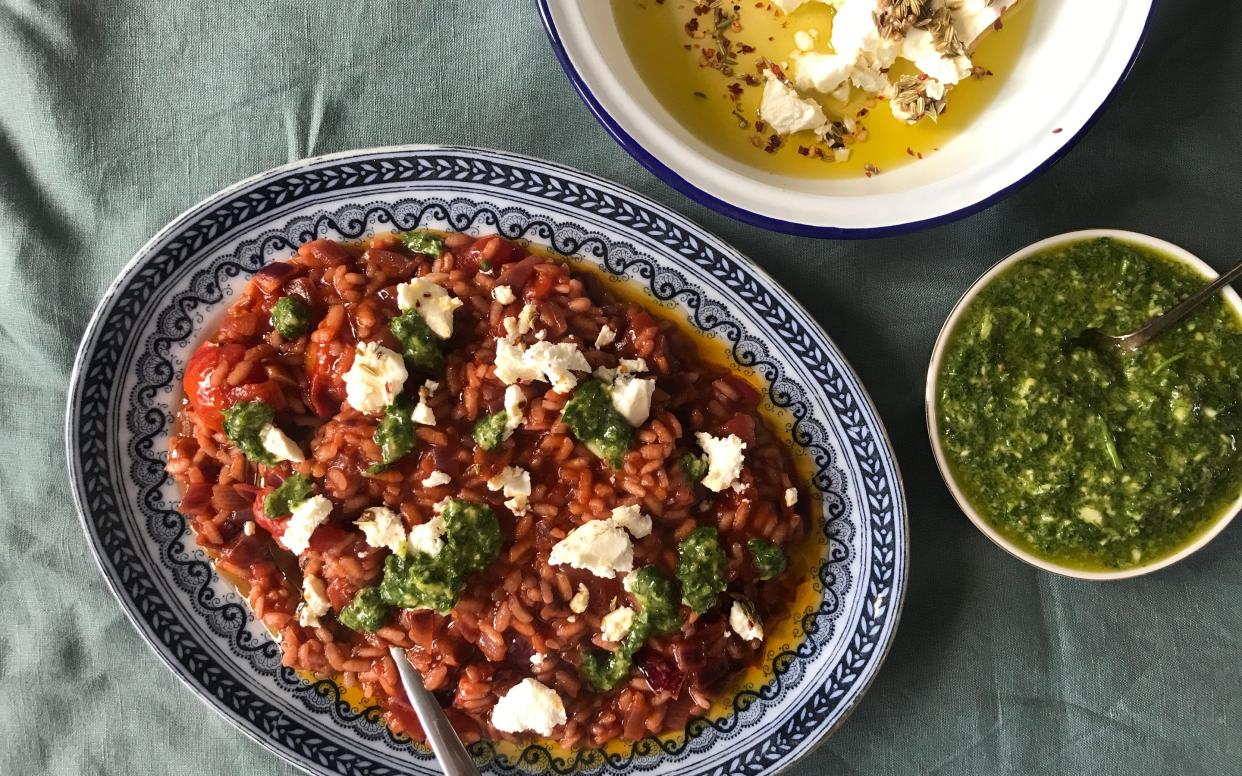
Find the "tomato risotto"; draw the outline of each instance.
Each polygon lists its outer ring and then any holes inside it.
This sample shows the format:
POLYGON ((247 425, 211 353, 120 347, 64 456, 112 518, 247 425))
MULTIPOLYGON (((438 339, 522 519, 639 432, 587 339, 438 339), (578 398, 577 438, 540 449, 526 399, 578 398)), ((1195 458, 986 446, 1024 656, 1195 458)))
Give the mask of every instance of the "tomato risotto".
POLYGON ((403 647, 466 741, 543 736, 570 748, 681 730, 763 653, 763 626, 787 608, 795 585, 785 558, 807 534, 806 500, 785 447, 759 415, 760 394, 749 382, 702 357, 695 342, 670 320, 612 293, 597 276, 507 239, 418 231, 382 234, 360 244, 317 239, 257 272, 185 367, 183 401, 166 467, 183 489, 182 512, 221 573, 241 584, 256 617, 280 640, 286 666, 359 688, 382 707, 392 730, 422 739, 387 649, 403 647))

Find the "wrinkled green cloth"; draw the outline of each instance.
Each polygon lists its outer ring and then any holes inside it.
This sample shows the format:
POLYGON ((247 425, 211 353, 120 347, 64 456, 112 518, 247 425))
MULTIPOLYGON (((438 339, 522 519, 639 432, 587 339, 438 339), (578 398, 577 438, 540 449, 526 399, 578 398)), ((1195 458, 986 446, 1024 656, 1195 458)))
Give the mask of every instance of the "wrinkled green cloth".
POLYGON ((1064 161, 1003 204, 963 221, 907 237, 861 242, 831 242, 781 236, 738 224, 688 201, 634 163, 592 119, 561 72, 529 0, 321 2, 0 0, 0 576, 0 772, 16 774, 275 774, 295 771, 242 736, 177 681, 131 628, 96 570, 67 491, 62 436, 65 385, 79 337, 97 300, 129 255, 174 215, 212 192, 264 169, 306 155, 382 144, 451 143, 503 148, 562 162, 628 185, 689 215, 761 263, 815 313, 869 386, 898 451, 911 510, 912 573, 900 631, 883 671, 849 722, 792 774, 1240 774, 1242 764, 1242 526, 1233 526, 1197 556, 1149 578, 1105 584, 1071 581, 1030 569, 993 547, 956 509, 934 468, 923 422, 922 393, 927 360, 937 329, 961 292, 989 263, 1036 239, 1071 229, 1102 226, 1144 230, 1183 245, 1220 268, 1240 259, 1237 230, 1242 196, 1242 108, 1227 96, 1242 74, 1242 4, 1209 0, 1159 2, 1152 33, 1131 78, 1096 127, 1064 161))

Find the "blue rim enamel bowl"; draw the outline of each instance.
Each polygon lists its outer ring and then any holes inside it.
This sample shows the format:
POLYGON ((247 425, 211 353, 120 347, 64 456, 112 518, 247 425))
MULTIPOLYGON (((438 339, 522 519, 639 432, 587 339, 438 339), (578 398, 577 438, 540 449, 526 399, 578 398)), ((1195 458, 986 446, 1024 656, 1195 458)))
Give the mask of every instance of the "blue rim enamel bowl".
POLYGON ((1026 0, 1033 18, 1014 71, 1007 73, 1000 93, 971 124, 933 155, 868 179, 807 179, 769 173, 733 159, 709 146, 681 125, 646 87, 620 39, 610 3, 603 0, 537 0, 553 50, 583 101, 611 136, 650 172, 691 199, 733 218, 759 227, 805 236, 833 238, 863 238, 903 234, 958 219, 985 208, 1012 193, 1060 160, 1095 122, 1136 61, 1150 21, 1153 0, 1026 0))
POLYGON ((880 419, 855 374, 809 313, 752 262, 681 216, 627 189, 572 169, 500 151, 424 146, 353 151, 290 164, 236 184, 183 213, 138 251, 104 295, 84 335, 71 380, 66 421, 67 456, 77 508, 102 573, 135 627, 173 673, 245 734, 312 774, 435 774, 433 756, 390 734, 376 709, 350 706, 332 681, 309 682, 281 664, 281 652, 230 583, 218 577, 176 508, 181 498, 164 467, 186 359, 255 271, 314 238, 359 239, 373 233, 422 226, 479 234, 498 233, 553 248, 640 288, 650 301, 722 344, 736 365, 766 383, 766 405, 788 421, 783 431, 802 463, 817 514, 807 585, 811 603, 792 614, 785 639, 775 634, 765 646, 763 679, 734 693, 725 714, 692 720, 681 738, 641 740, 617 749, 556 752, 534 743, 514 755, 480 742, 470 750, 486 773, 774 774, 807 752, 846 719, 876 675, 895 632, 907 578, 907 515, 898 468, 880 419))

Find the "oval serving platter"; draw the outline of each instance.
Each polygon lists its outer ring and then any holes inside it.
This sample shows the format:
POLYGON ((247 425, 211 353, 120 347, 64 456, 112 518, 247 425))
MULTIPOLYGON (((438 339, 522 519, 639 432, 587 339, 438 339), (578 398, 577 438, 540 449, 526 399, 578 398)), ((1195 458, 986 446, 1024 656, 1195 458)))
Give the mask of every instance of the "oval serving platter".
POLYGON ((139 250, 108 290, 87 327, 71 377, 66 423, 67 456, 77 509, 103 575, 137 630, 176 675, 242 732, 309 773, 438 774, 432 755, 389 733, 375 708, 352 707, 331 681, 309 682, 281 664, 279 647, 252 617, 242 596, 215 573, 176 509, 180 494, 164 470, 169 427, 180 401, 181 372, 198 339, 256 270, 313 238, 357 239, 376 232, 420 226, 522 239, 574 256, 641 288, 649 299, 727 346, 736 365, 764 378, 768 402, 788 419, 788 435, 807 462, 822 515, 817 531, 826 550, 816 569, 818 601, 796 624, 801 638, 766 644, 767 684, 738 691, 727 715, 693 720, 684 737, 628 743, 622 750, 555 752, 533 743, 514 755, 482 741, 470 750, 486 773, 773 774, 806 753, 845 720, 877 673, 895 631, 907 578, 907 521, 899 472, 881 421, 860 383, 837 349, 803 308, 747 258, 687 220, 634 192, 572 169, 508 153, 462 148, 414 146, 347 152, 289 164, 232 186, 182 214, 139 250))

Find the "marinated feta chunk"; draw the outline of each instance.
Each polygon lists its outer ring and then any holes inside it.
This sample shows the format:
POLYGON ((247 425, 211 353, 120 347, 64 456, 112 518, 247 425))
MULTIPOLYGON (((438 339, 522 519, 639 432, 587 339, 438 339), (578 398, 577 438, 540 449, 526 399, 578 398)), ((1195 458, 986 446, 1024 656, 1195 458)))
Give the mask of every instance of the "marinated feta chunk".
POLYGON ((506 416, 506 438, 521 426, 525 417, 524 410, 526 399, 522 389, 517 385, 509 385, 506 389, 504 396, 504 405, 506 416))
POLYGON ((431 381, 426 381, 423 386, 419 388, 419 400, 417 404, 411 412, 411 418, 415 423, 432 426, 436 425, 436 420, 434 412, 426 402, 438 387, 438 383, 431 381))
POLYGON ((604 323, 594 343, 597 349, 601 349, 614 342, 616 338, 616 332, 608 325, 604 323))
POLYGON ((309 546, 311 537, 315 530, 328 519, 333 507, 332 502, 322 495, 314 495, 293 507, 280 540, 285 547, 296 555, 301 555, 309 546))
POLYGON ((259 438, 264 449, 275 457, 279 461, 288 461, 298 463, 306 461, 305 456, 295 442, 280 429, 273 424, 268 423, 259 431, 259 438))
POLYGON ((551 384, 554 390, 560 393, 569 393, 577 385, 578 379, 574 372, 588 372, 592 369, 576 344, 571 342, 555 343, 541 341, 526 347, 519 343, 496 339, 495 376, 506 384, 543 380, 551 384))
POLYGON ((632 628, 635 620, 635 611, 627 606, 621 606, 606 615, 601 619, 601 634, 604 639, 611 642, 620 642, 632 628))
POLYGON ((765 85, 759 110, 760 116, 774 131, 783 136, 806 130, 815 130, 826 124, 828 120, 819 104, 815 101, 801 97, 795 89, 776 76, 772 71, 765 71, 765 85))
POLYGON ((708 470, 702 481, 705 487, 715 492, 721 492, 732 486, 740 475, 744 459, 744 451, 747 445, 737 436, 732 434, 722 438, 701 432, 696 434, 696 440, 707 456, 708 470))
POLYGON ((379 548, 386 548, 400 555, 406 551, 407 537, 403 521, 399 515, 388 507, 379 506, 366 509, 354 524, 363 532, 368 546, 379 548))
POLYGON ((531 330, 538 315, 538 309, 533 305, 528 303, 524 305, 518 317, 517 325, 519 334, 524 334, 531 330))
POLYGON ((635 538, 643 538, 649 535, 652 529, 652 521, 650 517, 642 513, 639 505, 629 505, 613 508, 611 515, 611 521, 624 528, 635 538))
POLYGON ((320 623, 320 618, 331 611, 331 605, 327 595, 326 586, 322 579, 312 574, 306 574, 303 578, 303 601, 298 607, 297 612, 299 623, 305 627, 318 627, 320 623))
POLYGON ((729 623, 732 630, 739 636, 745 640, 752 641, 762 641, 764 637, 764 632, 761 624, 750 605, 739 600, 734 600, 730 612, 729 623))
POLYGON ((575 592, 569 602, 569 607, 572 612, 579 614, 585 612, 589 604, 590 594, 585 584, 579 583, 575 592))
POLYGON ((798 498, 798 492, 796 487, 791 487, 785 490, 784 498, 785 504, 790 507, 796 505, 798 498))
POLYGON ((516 297, 510 286, 506 285, 497 285, 492 292, 492 296, 494 300, 503 305, 508 305, 516 302, 516 297))
POLYGON ((953 24, 968 53, 973 52, 979 41, 986 33, 995 28, 996 24, 1019 0, 957 0, 951 5, 953 24))
POLYGON ((637 427, 645 423, 650 414, 651 402, 655 387, 655 379, 636 378, 626 375, 619 375, 608 389, 613 407, 620 414, 633 426, 637 427))
POLYGON ((446 530, 443 517, 438 513, 427 522, 415 526, 409 531, 408 542, 411 551, 424 553, 433 557, 439 554, 443 547, 443 536, 446 530))
POLYGON ((437 470, 434 471, 421 481, 422 487, 430 488, 442 486, 451 482, 451 478, 447 473, 437 470))
POLYGON ((432 332, 442 339, 447 339, 452 336, 454 311, 462 306, 463 302, 455 297, 451 296, 447 290, 438 284, 425 278, 416 278, 397 286, 397 306, 403 311, 416 310, 425 321, 432 332))
POLYGON ((555 728, 564 724, 568 720, 562 698, 553 690, 533 678, 526 678, 502 695, 492 710, 492 724, 496 729, 509 733, 535 732, 543 736, 551 736, 555 728))
POLYGON ((526 513, 528 500, 531 493, 530 473, 521 467, 507 466, 498 474, 486 481, 486 486, 493 491, 502 491, 506 499, 505 504, 515 515, 520 516, 526 513))
POLYGON ((368 414, 379 414, 400 394, 408 375, 402 356, 376 342, 357 343, 353 363, 344 376, 347 402, 358 411, 368 414))
POLYGON ((601 578, 612 579, 619 573, 626 573, 633 570, 633 549, 630 534, 613 519, 601 519, 588 522, 574 529, 552 548, 548 562, 553 565, 567 565, 573 568, 584 569, 601 578))

